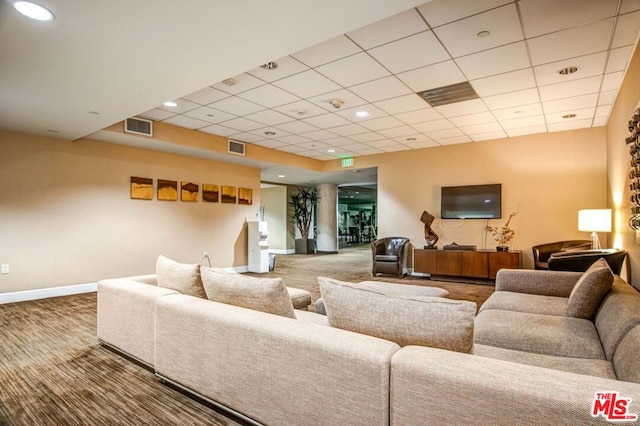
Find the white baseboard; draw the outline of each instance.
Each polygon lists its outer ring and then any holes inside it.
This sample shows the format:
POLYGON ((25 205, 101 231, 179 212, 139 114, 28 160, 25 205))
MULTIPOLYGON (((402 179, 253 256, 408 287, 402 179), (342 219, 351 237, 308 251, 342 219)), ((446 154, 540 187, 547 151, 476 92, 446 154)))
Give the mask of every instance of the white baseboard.
POLYGON ((285 250, 281 249, 270 249, 269 251, 270 253, 279 254, 295 254, 295 249, 289 249, 285 250))
POLYGON ((62 296, 93 292, 97 291, 97 283, 89 283, 85 284, 81 284, 48 288, 32 290, 28 290, 8 293, 0 293, 0 304, 4 304, 34 300, 62 296))

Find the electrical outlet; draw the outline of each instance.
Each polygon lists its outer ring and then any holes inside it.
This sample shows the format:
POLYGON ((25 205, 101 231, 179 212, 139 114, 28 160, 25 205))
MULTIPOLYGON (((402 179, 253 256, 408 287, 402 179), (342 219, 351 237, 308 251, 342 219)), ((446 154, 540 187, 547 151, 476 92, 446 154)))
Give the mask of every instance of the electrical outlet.
POLYGON ((10 273, 10 269, 9 264, 2 264, 1 267, 1 273, 4 274, 8 274, 10 273))

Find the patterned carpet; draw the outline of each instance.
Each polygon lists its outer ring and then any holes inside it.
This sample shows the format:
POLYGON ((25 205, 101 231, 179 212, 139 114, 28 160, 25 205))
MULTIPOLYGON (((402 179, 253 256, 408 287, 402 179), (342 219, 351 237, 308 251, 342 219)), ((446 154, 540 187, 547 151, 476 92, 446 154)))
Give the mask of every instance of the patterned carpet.
MULTIPOLYGON (((235 425, 239 424, 209 407, 201 404, 162 384, 152 372, 99 345, 96 338, 96 293, 91 293, 27 302, 0 305, 0 425, 235 425)), ((452 298, 471 300, 481 304, 493 291, 493 286, 432 281, 424 278, 371 277, 371 258, 369 246, 341 250, 340 254, 314 255, 277 255, 275 271, 264 274, 251 275, 283 277, 287 285, 310 290, 314 301, 320 296, 316 276, 326 276, 353 282, 368 280, 387 281, 400 284, 427 285, 441 287, 450 291, 452 298)))

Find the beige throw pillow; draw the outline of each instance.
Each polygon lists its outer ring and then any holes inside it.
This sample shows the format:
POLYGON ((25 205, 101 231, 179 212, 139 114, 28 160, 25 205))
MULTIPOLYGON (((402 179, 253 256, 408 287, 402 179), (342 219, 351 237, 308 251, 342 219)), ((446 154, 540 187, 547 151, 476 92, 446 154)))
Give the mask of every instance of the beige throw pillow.
POLYGON ((567 315, 570 317, 589 319, 593 318, 603 299, 612 287, 614 276, 609 266, 605 260, 601 258, 590 266, 579 279, 572 290, 567 305, 567 315))
POLYGON ((477 308, 475 303, 467 301, 458 301, 436 297, 410 297, 390 296, 349 283, 323 277, 318 277, 321 295, 325 305, 328 321, 331 326, 381 338, 395 342, 402 346, 411 345, 420 345, 467 353, 472 352, 473 340, 474 320, 477 308))
POLYGON ((196 264, 187 264, 179 263, 161 255, 157 259, 156 265, 157 283, 159 287, 163 287, 175 290, 185 294, 203 298, 207 298, 206 297, 200 275, 200 265, 196 264))
POLYGON ((296 318, 290 297, 282 278, 256 278, 239 274, 216 271, 202 266, 201 271, 206 294, 209 300, 251 309, 291 318, 296 318))

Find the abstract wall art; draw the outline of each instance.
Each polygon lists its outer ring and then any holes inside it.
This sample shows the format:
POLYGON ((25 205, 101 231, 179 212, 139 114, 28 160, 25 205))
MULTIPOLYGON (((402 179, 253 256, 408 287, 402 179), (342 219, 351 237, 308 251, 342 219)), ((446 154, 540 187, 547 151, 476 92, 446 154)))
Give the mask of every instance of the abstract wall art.
POLYGON ((198 184, 186 181, 181 181, 181 201, 193 202, 198 201, 199 190, 199 186, 198 184))
POLYGON ((158 179, 157 198, 162 201, 177 201, 177 181, 158 179))
POLYGON ((221 199, 222 203, 231 203, 235 204, 237 201, 237 188, 234 186, 228 186, 224 185, 223 184, 221 194, 222 192, 221 199))
POLYGON ((153 198, 153 179, 149 178, 137 177, 131 177, 130 184, 130 193, 131 199, 152 200, 153 198))
POLYGON ((219 185, 213 184, 204 183, 202 186, 202 192, 203 202, 212 202, 216 203, 219 202, 220 192, 219 185))

